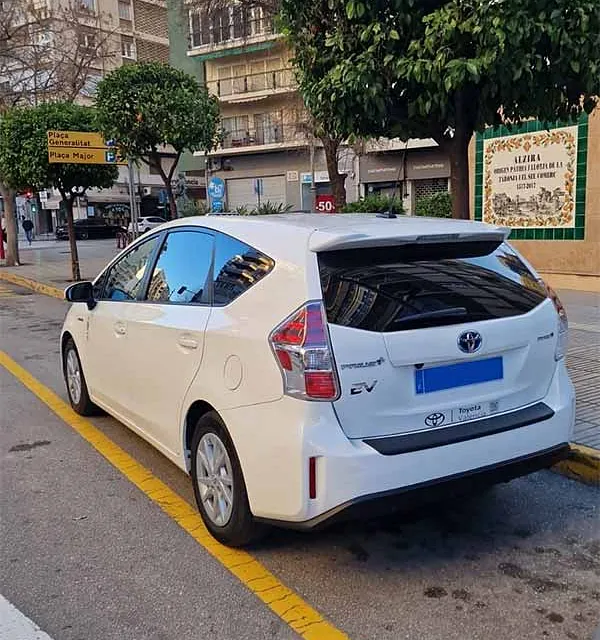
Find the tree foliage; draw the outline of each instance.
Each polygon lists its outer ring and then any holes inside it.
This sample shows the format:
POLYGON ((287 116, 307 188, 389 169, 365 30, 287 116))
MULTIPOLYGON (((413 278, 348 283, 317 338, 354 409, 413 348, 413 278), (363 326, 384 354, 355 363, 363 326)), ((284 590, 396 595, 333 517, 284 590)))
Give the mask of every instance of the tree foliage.
POLYGON ((115 140, 123 156, 136 160, 141 160, 158 171, 162 178, 170 201, 172 216, 177 215, 171 184, 179 159, 184 151, 209 151, 217 144, 220 118, 218 102, 193 76, 162 63, 142 63, 132 65, 124 65, 109 74, 99 83, 96 102, 100 128, 106 139, 115 140), (170 147, 175 150, 175 160, 169 170, 164 169, 161 160, 161 148, 170 147))
POLYGON ((118 176, 118 168, 113 165, 57 164, 48 162, 47 130, 64 130, 92 132, 97 130, 95 109, 70 103, 44 103, 35 108, 15 108, 8 111, 0 117, 0 174, 7 185, 14 190, 20 191, 30 188, 37 190, 53 187, 59 190, 67 211, 72 258, 73 280, 80 279, 79 264, 73 228, 73 203, 75 198, 82 196, 91 188, 111 188, 118 176))
POLYGON ((10 186, 21 191, 27 188, 40 189, 51 187, 58 189, 63 197, 72 195, 76 197, 82 195, 90 188, 110 188, 118 177, 118 169, 115 165, 56 164, 48 162, 47 130, 65 130, 89 132, 97 131, 96 116, 94 108, 68 103, 44 103, 36 108, 16 108, 3 115, 0 121, 0 165, 2 174, 10 186))
POLYGON ((346 135, 433 138, 451 155, 454 217, 468 217, 468 145, 474 131, 502 122, 508 125, 533 116, 545 121, 569 118, 593 109, 600 90, 600 2, 593 0, 317 0, 310 3, 299 0, 282 0, 282 19, 296 54, 304 99, 311 111, 325 108, 334 121, 336 130, 346 135))

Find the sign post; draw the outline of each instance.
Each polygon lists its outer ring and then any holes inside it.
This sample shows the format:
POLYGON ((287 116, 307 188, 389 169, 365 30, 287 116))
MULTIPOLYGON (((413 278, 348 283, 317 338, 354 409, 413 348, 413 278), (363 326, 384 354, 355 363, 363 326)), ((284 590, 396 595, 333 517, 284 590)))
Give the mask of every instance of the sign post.
POLYGON ((210 210, 214 213, 221 213, 224 209, 224 205, 223 201, 225 196, 225 184, 224 180, 214 175, 209 181, 207 189, 210 202, 210 210))
POLYGON ((51 130, 47 132, 48 150, 48 159, 50 163, 91 164, 111 164, 124 165, 128 164, 119 155, 117 147, 113 141, 105 142, 100 133, 94 132, 86 132, 51 130))
POLYGON ((254 191, 257 196, 257 202, 259 208, 261 205, 261 198, 264 194, 264 183, 262 178, 258 178, 254 180, 254 191))
POLYGON ((130 159, 127 164, 128 168, 129 189, 130 201, 132 232, 132 238, 135 240, 138 236, 138 216, 137 205, 135 195, 135 183, 133 163, 130 159))
POLYGON ((317 195, 315 199, 315 210, 320 213, 336 213, 335 199, 334 199, 333 195, 317 195))

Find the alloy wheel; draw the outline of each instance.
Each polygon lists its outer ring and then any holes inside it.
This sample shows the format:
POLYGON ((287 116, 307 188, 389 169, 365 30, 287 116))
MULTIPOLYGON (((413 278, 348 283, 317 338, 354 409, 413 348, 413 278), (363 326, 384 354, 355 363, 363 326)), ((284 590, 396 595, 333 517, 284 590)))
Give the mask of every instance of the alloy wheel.
POLYGON ((226 526, 231 518, 233 507, 233 476, 232 465, 226 447, 219 437, 213 433, 206 433, 202 438, 198 446, 196 457, 197 481, 201 502, 207 516, 214 524, 220 527, 226 526))
POLYGON ((67 385, 72 403, 76 405, 81 401, 82 393, 82 384, 81 369, 77 355, 73 349, 69 349, 66 359, 66 371, 67 385))

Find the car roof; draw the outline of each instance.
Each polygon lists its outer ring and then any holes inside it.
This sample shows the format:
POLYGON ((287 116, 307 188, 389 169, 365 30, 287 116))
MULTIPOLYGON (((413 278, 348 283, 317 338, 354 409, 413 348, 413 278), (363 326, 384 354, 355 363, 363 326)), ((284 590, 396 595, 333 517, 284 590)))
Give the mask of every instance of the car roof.
POLYGON ((320 251, 373 246, 387 246, 411 242, 427 242, 475 239, 490 239, 504 240, 510 231, 504 228, 467 220, 428 218, 402 215, 395 218, 383 218, 375 214, 326 214, 289 213, 262 216, 212 215, 179 219, 168 224, 166 228, 193 225, 223 232, 249 244, 275 258, 279 257, 294 261, 303 259, 307 250, 320 251))

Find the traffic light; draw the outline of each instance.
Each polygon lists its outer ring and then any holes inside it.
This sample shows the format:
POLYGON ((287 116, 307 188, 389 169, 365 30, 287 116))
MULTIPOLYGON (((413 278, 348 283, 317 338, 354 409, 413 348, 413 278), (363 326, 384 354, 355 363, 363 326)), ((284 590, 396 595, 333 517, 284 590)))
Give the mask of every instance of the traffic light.
POLYGON ((30 209, 31 213, 35 215, 37 212, 37 203, 35 200, 31 200, 30 203, 30 209))

